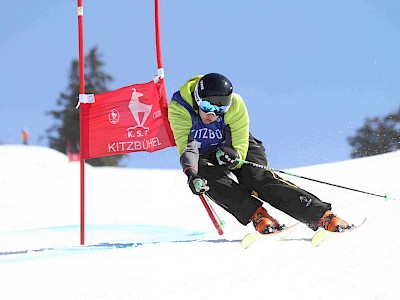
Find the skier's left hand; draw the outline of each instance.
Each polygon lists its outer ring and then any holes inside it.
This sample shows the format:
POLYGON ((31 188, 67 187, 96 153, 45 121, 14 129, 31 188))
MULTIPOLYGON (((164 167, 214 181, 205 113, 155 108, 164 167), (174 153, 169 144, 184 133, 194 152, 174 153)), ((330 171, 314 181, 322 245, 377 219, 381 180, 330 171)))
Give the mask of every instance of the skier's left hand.
POLYGON ((224 146, 223 145, 216 153, 217 160, 220 166, 221 165, 225 165, 230 169, 234 169, 239 162, 236 160, 240 157, 239 156, 238 152, 231 148, 224 146))

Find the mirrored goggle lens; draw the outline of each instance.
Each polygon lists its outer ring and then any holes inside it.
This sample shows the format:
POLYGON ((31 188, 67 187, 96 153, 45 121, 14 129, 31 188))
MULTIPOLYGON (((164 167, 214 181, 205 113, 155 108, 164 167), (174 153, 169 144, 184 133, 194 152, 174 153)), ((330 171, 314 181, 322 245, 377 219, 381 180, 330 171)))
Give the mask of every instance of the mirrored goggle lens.
POLYGON ((202 99, 199 106, 203 112, 204 111, 206 113, 212 113, 216 115, 221 115, 227 112, 229 106, 219 106, 211 104, 209 101, 203 100, 202 99))

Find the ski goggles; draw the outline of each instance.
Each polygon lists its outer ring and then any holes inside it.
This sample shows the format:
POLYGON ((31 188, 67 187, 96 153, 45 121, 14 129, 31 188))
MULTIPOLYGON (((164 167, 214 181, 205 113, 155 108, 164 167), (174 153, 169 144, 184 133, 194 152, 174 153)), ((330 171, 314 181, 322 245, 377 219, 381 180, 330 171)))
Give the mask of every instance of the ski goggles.
POLYGON ((228 111, 229 107, 230 106, 219 106, 211 104, 209 101, 205 100, 201 100, 199 104, 199 108, 204 112, 207 114, 214 114, 217 116, 222 115, 228 111))
POLYGON ((207 114, 213 114, 217 116, 223 115, 223 114, 227 112, 230 106, 231 105, 224 106, 220 106, 212 104, 208 101, 201 98, 198 93, 198 86, 196 85, 194 92, 194 97, 196 102, 201 110, 207 114))

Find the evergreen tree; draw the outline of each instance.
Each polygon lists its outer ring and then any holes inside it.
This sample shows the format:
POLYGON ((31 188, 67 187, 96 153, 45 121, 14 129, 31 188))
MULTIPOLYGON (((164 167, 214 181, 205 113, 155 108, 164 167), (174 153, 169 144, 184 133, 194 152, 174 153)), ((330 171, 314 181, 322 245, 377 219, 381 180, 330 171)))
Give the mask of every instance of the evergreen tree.
POLYGON ((354 148, 350 156, 354 158, 375 155, 389 152, 400 149, 400 108, 396 113, 392 113, 382 118, 374 117, 376 118, 366 118, 363 126, 359 129, 357 131, 356 135, 348 138, 348 143, 354 148))
MULTIPOLYGON (((79 123, 79 109, 76 109, 79 93, 79 64, 78 60, 73 60, 69 72, 69 82, 65 92, 61 92, 56 103, 57 109, 47 112, 47 114, 52 116, 57 122, 46 131, 49 142, 49 146, 61 152, 66 153, 68 143, 79 149, 80 138, 79 123)), ((91 94, 107 92, 107 84, 113 80, 112 76, 106 74, 103 70, 104 63, 101 61, 100 56, 96 47, 93 47, 85 57, 85 94, 91 94)), ((87 160, 88 163, 94 166, 113 166, 117 165, 122 156, 118 155, 115 156, 102 157, 87 160)))

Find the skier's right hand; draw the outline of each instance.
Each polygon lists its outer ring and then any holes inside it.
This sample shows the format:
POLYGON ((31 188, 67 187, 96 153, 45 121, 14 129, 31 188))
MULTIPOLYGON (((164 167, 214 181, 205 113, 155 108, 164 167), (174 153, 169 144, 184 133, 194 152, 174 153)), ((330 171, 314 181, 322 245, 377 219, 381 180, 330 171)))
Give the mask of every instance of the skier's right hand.
POLYGON ((207 180, 197 174, 191 174, 188 178, 188 184, 191 190, 195 195, 199 195, 203 194, 209 190, 210 188, 207 184, 207 180))

